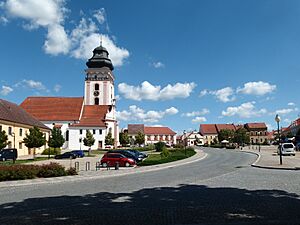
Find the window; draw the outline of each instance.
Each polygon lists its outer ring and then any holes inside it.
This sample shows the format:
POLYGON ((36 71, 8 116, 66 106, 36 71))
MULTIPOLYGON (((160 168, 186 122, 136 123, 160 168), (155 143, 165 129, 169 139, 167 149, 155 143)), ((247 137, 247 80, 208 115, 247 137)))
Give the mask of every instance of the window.
POLYGON ((99 129, 99 134, 102 135, 102 129, 99 129))
POLYGON ((20 127, 19 132, 19 136, 22 136, 23 131, 20 127))
POLYGON ((69 141, 69 131, 67 129, 66 133, 66 137, 65 140, 68 141, 69 141))
POLYGON ((2 130, 2 126, 0 126, 0 133, 2 130))
POLYGON ((93 100, 95 101, 95 105, 99 105, 99 98, 97 97, 93 100))
POLYGON ((11 135, 12 135, 12 127, 8 127, 8 134, 11 135))
POLYGON ((78 130, 80 131, 80 134, 82 134, 82 129, 78 130))
POLYGON ((96 134, 96 130, 94 128, 93 130, 93 134, 96 134))
POLYGON ((99 90, 99 84, 95 84, 95 90, 99 90))
POLYGON ((19 149, 22 149, 22 142, 19 142, 19 149))

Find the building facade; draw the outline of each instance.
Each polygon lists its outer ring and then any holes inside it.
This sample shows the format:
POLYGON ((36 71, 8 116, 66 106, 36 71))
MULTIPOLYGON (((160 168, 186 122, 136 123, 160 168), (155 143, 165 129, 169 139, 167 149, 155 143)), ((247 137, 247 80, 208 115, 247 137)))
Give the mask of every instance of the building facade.
MULTIPOLYGON (((47 141, 49 139, 50 129, 42 123, 34 118, 19 106, 13 103, 0 99, 0 131, 4 131, 8 137, 9 144, 8 144, 7 148, 16 148, 18 152, 18 156, 30 155, 33 154, 33 150, 27 148, 23 142, 23 140, 28 132, 29 134, 29 129, 35 126, 39 128, 41 132, 43 132, 47 141)), ((39 154, 48 147, 47 144, 39 148, 36 148, 36 153, 39 154)))
POLYGON ((266 124, 264 123, 246 123, 244 126, 247 130, 250 137, 250 143, 253 144, 258 144, 269 143, 269 135, 266 124))
POLYGON ((68 149, 72 150, 79 149, 87 150, 89 147, 83 145, 83 140, 88 129, 92 133, 95 140, 94 145, 90 147, 93 149, 100 149, 105 148, 105 138, 108 133, 111 133, 114 140, 114 146, 118 146, 118 123, 116 119, 116 103, 114 91, 114 85, 115 77, 112 71, 114 68, 109 56, 108 51, 101 45, 93 50, 93 56, 88 60, 86 64, 88 68, 85 70, 84 97, 27 97, 20 106, 48 127, 52 129, 54 126, 60 128, 65 139, 63 149, 68 149))
POLYGON ((201 123, 199 132, 203 137, 204 144, 211 145, 213 143, 218 141, 218 132, 215 124, 202 124, 201 123))

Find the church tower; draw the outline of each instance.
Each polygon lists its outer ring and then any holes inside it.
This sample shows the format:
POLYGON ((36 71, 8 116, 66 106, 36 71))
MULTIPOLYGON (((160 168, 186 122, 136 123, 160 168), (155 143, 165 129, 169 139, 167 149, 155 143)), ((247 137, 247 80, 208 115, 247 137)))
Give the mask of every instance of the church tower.
POLYGON ((115 105, 114 86, 114 82, 115 78, 112 72, 114 68, 112 63, 108 56, 110 55, 107 50, 100 43, 100 46, 94 49, 92 58, 90 58, 86 64, 88 68, 87 70, 86 68, 85 86, 84 105, 115 105))

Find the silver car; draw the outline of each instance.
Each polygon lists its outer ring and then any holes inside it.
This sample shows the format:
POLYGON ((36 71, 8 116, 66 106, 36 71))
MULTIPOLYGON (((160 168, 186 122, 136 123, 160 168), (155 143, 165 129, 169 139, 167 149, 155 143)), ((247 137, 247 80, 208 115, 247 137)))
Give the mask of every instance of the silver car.
POLYGON ((295 147, 293 143, 284 143, 280 145, 278 149, 278 154, 280 154, 280 152, 279 152, 281 148, 281 151, 282 155, 295 155, 295 147))

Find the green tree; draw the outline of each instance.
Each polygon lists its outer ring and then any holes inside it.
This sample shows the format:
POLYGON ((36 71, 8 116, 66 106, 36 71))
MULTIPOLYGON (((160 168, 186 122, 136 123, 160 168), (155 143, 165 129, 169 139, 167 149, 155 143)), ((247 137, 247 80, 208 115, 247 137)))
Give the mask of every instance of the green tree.
POLYGON ((108 145, 114 145, 114 138, 112 138, 112 133, 110 132, 106 135, 105 140, 105 144, 108 145))
POLYGON ((55 148, 59 148, 62 147, 65 141, 65 140, 60 129, 53 127, 48 143, 49 147, 55 148))
POLYGON ((250 137, 245 128, 241 128, 237 130, 234 133, 234 138, 233 140, 234 142, 239 144, 240 145, 245 144, 249 144, 250 142, 250 137))
POLYGON ((162 152, 165 148, 166 150, 166 144, 165 143, 160 141, 160 142, 155 143, 155 148, 157 152, 162 152))
POLYGON ((145 136, 142 132, 138 132, 138 133, 135 138, 135 143, 139 145, 139 146, 145 143, 145 136))
POLYGON ((9 144, 8 140, 8 136, 7 136, 5 131, 4 130, 0 132, 0 150, 4 148, 9 144))
POLYGON ((123 146, 127 146, 129 144, 130 140, 128 134, 129 133, 120 132, 119 135, 119 140, 121 145, 123 146))
POLYGON ((91 147, 95 142, 95 140, 92 134, 88 129, 86 132, 86 135, 84 139, 83 140, 84 145, 88 147, 89 147, 89 152, 88 152, 90 156, 91 148, 91 147))
POLYGON ((38 127, 34 126, 34 127, 29 129, 29 134, 26 134, 26 135, 23 140, 23 142, 27 148, 31 149, 32 148, 34 149, 33 153, 33 157, 35 158, 36 150, 36 148, 38 148, 46 144, 46 138, 44 134, 42 133, 38 127))
POLYGON ((224 129, 220 130, 220 131, 218 135, 218 139, 220 143, 224 140, 226 140, 230 142, 232 142, 234 137, 234 131, 227 129, 224 129))

